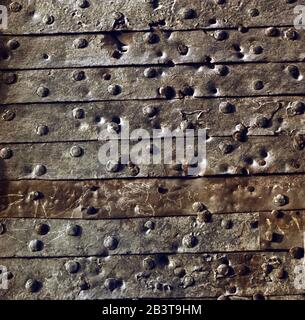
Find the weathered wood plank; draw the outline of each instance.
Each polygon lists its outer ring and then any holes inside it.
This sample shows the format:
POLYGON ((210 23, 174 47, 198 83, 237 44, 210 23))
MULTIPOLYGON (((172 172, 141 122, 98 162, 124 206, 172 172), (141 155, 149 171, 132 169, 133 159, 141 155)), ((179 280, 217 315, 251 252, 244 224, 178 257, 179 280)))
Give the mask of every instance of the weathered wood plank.
POLYGON ((276 209, 285 210, 294 210, 305 209, 304 203, 305 191, 305 179, 303 175, 297 175, 292 176, 280 175, 276 176, 226 177, 220 177, 193 179, 148 179, 89 181, 39 181, 35 180, 0 182, 0 217, 25 217, 87 219, 137 217, 196 215, 206 207, 211 213, 219 213, 269 211, 276 209), (280 203, 282 197, 286 201, 280 203))
POLYGON ((249 251, 260 250, 258 222, 259 217, 257 213, 247 214, 213 215, 208 221, 202 214, 197 217, 176 217, 104 220, 95 221, 75 220, 71 222, 59 219, 48 220, 44 219, 6 219, 0 221, 0 225, 4 231, 0 236, 0 257, 33 257, 92 256, 126 254, 181 253, 249 251))
POLYGON ((237 124, 243 124, 247 130, 247 135, 274 135, 282 133, 287 134, 302 128, 304 122, 305 100, 301 97, 282 97, 278 98, 264 97, 262 98, 225 99, 202 100, 196 99, 149 102, 144 101, 85 103, 16 105, 2 106, 0 113, 0 139, 2 143, 29 142, 75 141, 103 139, 101 132, 112 125, 117 126, 120 131, 124 131, 129 126, 130 132, 136 129, 146 129, 151 136, 154 129, 160 128, 165 136, 167 130, 174 131, 186 125, 195 129, 207 129, 209 136, 232 136, 236 130, 237 124), (41 126, 46 126, 47 130, 44 135, 39 135, 36 130, 41 126), (265 119, 267 124, 260 125, 265 119))
POLYGON ((206 151, 204 147, 205 141, 194 142, 194 150, 187 151, 188 158, 184 157, 176 159, 177 150, 185 151, 185 147, 178 149, 171 139, 160 140, 160 145, 154 140, 143 140, 139 142, 128 140, 122 145, 120 141, 65 143, 21 144, 10 144, 0 145, 2 161, 0 180, 35 179, 97 179, 139 177, 170 177, 203 176, 235 174, 299 173, 305 172, 305 163, 301 161, 305 154, 305 149, 297 149, 294 140, 291 136, 257 137, 248 137, 245 142, 236 141, 232 138, 219 138, 215 137, 206 139, 206 151), (119 158, 107 154, 110 147, 119 152, 119 158), (127 158, 128 162, 120 162, 122 158, 127 158), (170 155, 171 159, 167 158, 171 147, 172 151, 170 155), (138 151, 142 149, 142 154, 138 151), (194 155, 198 152, 198 156, 194 155))
POLYGON ((225 96, 232 97, 259 96, 263 95, 304 94, 305 86, 302 80, 305 73, 305 66, 301 64, 277 63, 269 64, 249 64, 243 65, 217 66, 213 69, 208 66, 194 67, 186 66, 147 68, 143 67, 131 68, 97 68, 83 69, 86 75, 84 81, 76 81, 74 77, 75 69, 61 69, 9 72, 4 70, 1 75, 1 83, 0 96, 2 104, 16 103, 43 102, 110 100, 171 98, 181 98, 188 94, 197 97, 216 97, 225 96))
POLYGON ((157 64, 165 64, 171 62, 175 64, 194 63, 201 63, 207 61, 214 63, 223 62, 252 62, 265 61, 274 62, 303 61, 305 57, 303 47, 305 31, 292 28, 277 28, 278 35, 274 37, 269 37, 270 29, 264 28, 260 29, 249 29, 247 33, 242 34, 237 30, 230 30, 222 31, 228 38, 220 42, 217 37, 220 31, 214 31, 164 32, 160 31, 150 32, 135 32, 92 35, 76 35, 34 36, 1 36, 2 44, 1 54, 3 58, 0 62, 0 69, 13 68, 17 69, 75 67, 102 66, 111 66, 157 64), (78 43, 84 43, 84 48, 77 48, 78 43), (151 38, 155 38, 155 43, 149 43, 151 38))
POLYGON ((295 17, 294 7, 299 4, 304 4, 303 0, 290 2, 271 0, 267 2, 263 0, 241 1, 236 0, 224 1, 218 1, 210 0, 202 2, 201 0, 182 0, 178 1, 170 0, 159 0, 158 2, 142 0, 123 0, 109 1, 89 0, 84 8, 80 8, 78 2, 70 0, 45 2, 44 0, 38 0, 31 2, 24 0, 18 0, 17 4, 9 0, 5 0, 3 4, 9 5, 9 26, 5 32, 14 34, 29 33, 86 32, 119 30, 150 30, 151 26, 156 26, 167 29, 191 29, 223 27, 252 26, 281 25, 293 25, 295 17))
POLYGON ((26 263, 19 259, 0 259, 0 264, 7 267, 7 269, 13 276, 9 281, 8 290, 0 290, 0 299, 83 299, 138 298, 157 297, 164 298, 183 297, 187 298, 199 296, 213 298, 223 295, 228 296, 259 296, 302 294, 302 290, 295 288, 294 283, 295 278, 294 269, 296 265, 302 265, 302 260, 291 259, 287 253, 265 253, 261 254, 253 253, 232 253, 228 254, 205 254, 197 255, 191 254, 136 256, 113 256, 105 258, 43 259, 28 259, 26 263))

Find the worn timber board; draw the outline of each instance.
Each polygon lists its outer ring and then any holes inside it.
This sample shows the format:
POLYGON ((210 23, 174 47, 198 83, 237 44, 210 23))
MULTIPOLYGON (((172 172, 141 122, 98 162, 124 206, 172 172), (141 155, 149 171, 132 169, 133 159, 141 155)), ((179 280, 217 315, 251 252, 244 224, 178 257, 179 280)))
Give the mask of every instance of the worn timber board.
POLYGON ((296 15, 293 8, 297 5, 305 5, 304 0, 293 1, 259 0, 244 1, 234 0, 219 1, 215 0, 208 0, 203 2, 199 0, 160 0, 156 2, 148 0, 121 0, 111 1, 89 0, 86 8, 80 8, 77 1, 69 1, 71 0, 45 2, 45 0, 28 1, 24 0, 13 1, 9 0, 3 0, 4 4, 9 5, 9 28, 4 33, 21 34, 88 32, 122 30, 149 30, 154 26, 174 30, 224 27, 280 25, 293 25, 296 15))

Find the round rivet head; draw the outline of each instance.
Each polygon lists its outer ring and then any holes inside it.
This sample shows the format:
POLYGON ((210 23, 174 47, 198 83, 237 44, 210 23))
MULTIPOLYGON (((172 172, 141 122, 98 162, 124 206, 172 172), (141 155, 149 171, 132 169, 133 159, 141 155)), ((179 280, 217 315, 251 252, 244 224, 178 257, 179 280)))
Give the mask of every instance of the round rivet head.
POLYGON ((221 226, 225 229, 231 229, 233 227, 233 223, 232 220, 228 219, 223 219, 221 222, 221 226))
POLYGON ((105 248, 107 248, 109 250, 115 250, 117 247, 119 242, 118 241, 115 237, 111 236, 107 236, 104 240, 104 244, 105 248))
POLYGON ((107 90, 108 90, 109 93, 113 95, 117 95, 121 93, 121 87, 119 85, 116 84, 108 86, 107 90))
POLYGON ((4 149, 3 147, 0 151, 0 158, 2 159, 6 159, 4 160, 10 159, 13 155, 13 153, 11 149, 6 147, 4 149))
POLYGON ((185 235, 182 240, 182 245, 187 248, 191 248, 195 247, 198 243, 198 240, 194 235, 190 234, 189 235, 185 235))
POLYGON ((219 148, 222 153, 222 154, 226 155, 224 154, 228 154, 230 153, 234 150, 234 146, 230 144, 225 143, 221 143, 219 146, 219 148))
POLYGON ((233 113, 235 110, 235 106, 228 102, 221 102, 219 106, 219 111, 225 114, 233 113))
POLYGON ((205 205, 201 202, 195 202, 194 204, 193 202, 192 208, 194 212, 201 212, 205 210, 206 209, 205 205))
POLYGON ((259 16, 259 10, 255 8, 249 10, 249 14, 251 17, 255 17, 259 16))
POLYGON ((83 71, 79 71, 77 70, 72 73, 72 78, 76 81, 80 81, 85 79, 85 72, 83 71))
POLYGON ((296 30, 289 28, 291 29, 289 29, 286 31, 285 31, 284 35, 286 39, 291 40, 296 40, 298 38, 298 34, 296 30))
POLYGON ((145 258, 143 261, 143 268, 147 270, 150 270, 154 269, 156 265, 155 261, 151 258, 145 258))
POLYGON ((36 134, 40 136, 47 135, 49 131, 48 127, 45 125, 40 125, 38 126, 37 126, 36 130, 36 134))
POLYGON ((218 41, 222 41, 227 39, 228 38, 228 34, 227 32, 222 30, 220 32, 219 30, 215 32, 214 35, 215 39, 218 41))
POLYGON ((83 9, 89 7, 90 3, 89 5, 89 1, 85 0, 78 0, 77 3, 77 5, 78 7, 83 9))
POLYGON ((262 54, 263 53, 263 49, 262 46, 256 45, 257 46, 252 46, 251 48, 251 52, 256 55, 262 54))
POLYGON ((147 78, 153 78, 157 76, 157 72, 156 69, 152 68, 146 68, 144 71, 144 76, 147 78))
POLYGON ((160 40, 158 35, 153 33, 147 33, 146 35, 145 33, 144 40, 145 42, 149 44, 155 44, 159 42, 159 40, 160 40))
POLYGON ((304 257, 304 249, 300 247, 294 247, 289 250, 289 252, 290 256, 294 259, 300 259, 304 257))
POLYGON ((75 39, 73 42, 73 46, 78 49, 81 49, 87 47, 88 43, 88 41, 86 39, 82 38, 77 38, 79 39, 75 39))
POLYGON ((69 236, 79 236, 81 231, 81 227, 79 225, 71 224, 67 226, 66 230, 66 234, 69 236))
POLYGON ((40 224, 35 225, 35 232, 39 235, 45 235, 49 232, 50 228, 49 225, 42 223, 38 223, 40 224))
POLYGON ((2 115, 2 120, 5 121, 12 121, 15 117, 16 116, 15 112, 14 112, 11 110, 6 110, 2 115))
POLYGON ((7 45, 10 50, 15 50, 20 46, 19 42, 15 39, 12 39, 8 41, 7 44, 7 45))
POLYGON ((94 207, 90 206, 86 209, 86 213, 89 215, 93 215, 97 213, 99 211, 94 207))
POLYGON ((84 110, 80 108, 77 108, 73 109, 72 113, 74 118, 76 119, 80 119, 84 118, 85 114, 84 110))
POLYGON ((277 195, 273 198, 273 201, 274 205, 279 206, 284 206, 288 203, 288 199, 285 195, 279 194, 277 195))
POLYGON ((180 55, 185 55, 187 54, 189 50, 187 46, 183 44, 179 44, 181 45, 178 45, 177 49, 180 55))
POLYGON ((39 291, 41 284, 40 286, 40 282, 34 279, 30 279, 26 281, 25 285, 25 289, 29 292, 31 293, 35 293, 35 292, 39 291))
POLYGON ((37 252, 43 250, 44 245, 42 241, 40 240, 34 239, 36 240, 31 240, 28 245, 29 250, 32 252, 37 252))
POLYGON ((114 278, 107 278, 104 283, 105 288, 111 291, 115 290, 120 284, 120 281, 118 279, 114 278))
POLYGON ((44 98, 42 97, 47 97, 49 94, 49 89, 43 86, 40 86, 36 91, 36 93, 38 96, 44 98))
POLYGON ((229 71, 229 68, 227 66, 223 65, 219 66, 217 66, 216 69, 217 74, 221 76, 225 76, 228 75, 229 71))
POLYGON ((40 176, 44 175, 47 171, 46 167, 43 165, 36 165, 34 168, 33 172, 35 176, 40 176))
POLYGON ((23 6, 19 3, 17 2, 12 2, 9 6, 10 11, 14 12, 18 12, 21 11, 22 7, 23 6))
POLYGON ((145 106, 143 109, 143 114, 146 116, 150 117, 154 117, 157 113, 157 108, 154 106, 145 106))
POLYGON ((5 225, 2 223, 0 223, 0 235, 4 234, 5 232, 5 225))
POLYGON ((78 272, 80 268, 80 266, 78 262, 74 261, 69 261, 65 263, 65 268, 68 273, 73 274, 78 272))
POLYGON ((224 276, 228 275, 229 271, 229 266, 226 264, 222 264, 218 266, 217 269, 217 273, 222 276, 224 276))
POLYGON ((54 16, 50 15, 46 14, 48 15, 45 15, 42 19, 43 23, 49 25, 53 24, 55 20, 54 16))
POLYGON ((167 99, 172 99, 175 95, 175 91, 173 87, 169 86, 163 86, 165 87, 160 87, 159 89, 159 93, 160 95, 165 97, 167 99))
POLYGON ((299 78, 300 74, 298 67, 294 65, 289 65, 286 69, 287 72, 292 78, 297 79, 299 78))
POLYGON ((305 109, 305 104, 303 102, 299 101, 295 101, 291 103, 290 103, 288 107, 287 108, 287 114, 292 116, 296 115, 300 115, 304 113, 305 109))
POLYGON ((6 73, 4 74, 3 75, 3 80, 5 84, 10 85, 16 83, 17 79, 17 75, 13 73, 6 73))
POLYGON ((270 27, 266 29, 265 34, 270 37, 275 37, 279 35, 279 30, 275 27, 270 27))
POLYGON ((267 128, 269 125, 269 119, 263 116, 261 116, 257 118, 256 121, 256 125, 261 128, 267 128))
POLYGON ((110 172, 114 173, 119 171, 120 165, 117 161, 113 160, 109 160, 106 165, 106 169, 109 173, 110 172))
POLYGON ((73 146, 72 148, 71 146, 70 153, 71 157, 81 157, 83 154, 83 149, 81 147, 77 146, 73 146))
POLYGON ((260 80, 258 80, 254 82, 253 85, 254 90, 260 90, 264 88, 264 85, 262 81, 260 80))

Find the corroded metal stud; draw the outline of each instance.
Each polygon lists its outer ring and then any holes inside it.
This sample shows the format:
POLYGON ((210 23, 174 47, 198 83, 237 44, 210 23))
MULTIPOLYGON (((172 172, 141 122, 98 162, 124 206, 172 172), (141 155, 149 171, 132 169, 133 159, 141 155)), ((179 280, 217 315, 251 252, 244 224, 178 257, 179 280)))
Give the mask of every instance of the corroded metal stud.
POLYGON ((155 44, 159 42, 160 40, 158 35, 154 33, 148 33, 144 35, 144 41, 149 44, 155 44))
POLYGON ((253 300, 265 300, 265 299, 264 295, 260 293, 257 293, 253 295, 253 300))
POLYGON ((180 55, 186 55, 188 53, 189 49, 186 45, 182 44, 181 44, 179 45, 178 45, 177 49, 180 55))
POLYGON ((288 107, 287 108, 287 114, 290 116, 300 115, 304 113, 305 111, 305 104, 303 102, 299 101, 295 101, 291 103, 290 103, 288 107))
POLYGON ((206 209, 205 205, 201 202, 195 202, 194 204, 193 202, 192 208, 194 212, 201 212, 205 210, 206 209))
POLYGON ((149 117, 153 117, 157 114, 158 110, 157 107, 150 105, 149 106, 145 106, 142 111, 143 111, 143 113, 144 115, 149 117))
POLYGON ((154 230, 155 228, 155 223, 153 221, 149 220, 144 223, 144 228, 147 230, 154 230))
POLYGON ((75 70, 72 74, 72 78, 76 81, 80 81, 85 79, 85 72, 83 71, 75 70))
POLYGON ((49 131, 48 126, 44 125, 40 125, 38 126, 37 126, 36 130, 36 134, 40 136, 47 135, 49 131))
POLYGON ((22 7, 23 6, 19 3, 17 2, 12 2, 9 6, 10 11, 14 12, 18 12, 21 11, 22 7))
POLYGON ((287 32, 286 30, 284 34, 286 39, 291 40, 296 40, 298 38, 298 34, 297 31, 291 28, 287 30, 287 32))
POLYGON ((97 213, 99 211, 94 207, 90 206, 86 209, 86 213, 89 215, 93 215, 97 213))
POLYGON ((48 225, 44 223, 38 223, 40 224, 36 224, 35 227, 35 232, 39 235, 45 235, 49 232, 50 228, 49 225, 48 225))
POLYGON ((256 55, 262 54, 263 52, 263 47, 258 45, 254 46, 251 47, 251 52, 256 55))
POLYGON ((117 161, 113 160, 109 160, 106 165, 106 169, 108 172, 112 172, 113 173, 118 172, 120 168, 120 164, 117 161))
POLYGON ((76 119, 80 119, 84 118, 85 114, 84 110, 80 108, 77 108, 73 109, 72 113, 74 118, 76 119))
POLYGON ((49 25, 53 24, 55 20, 54 16, 48 14, 46 15, 42 18, 42 22, 47 25, 49 25))
POLYGON ((215 39, 218 41, 222 41, 227 39, 228 38, 228 34, 227 32, 222 30, 219 30, 215 32, 214 35, 215 39))
POLYGON ((191 8, 185 8, 183 9, 182 9, 180 13, 183 19, 193 19, 197 17, 197 14, 195 10, 191 8))
POLYGON ((77 3, 77 5, 78 7, 83 9, 89 7, 90 3, 89 5, 89 1, 85 0, 78 0, 77 3))
POLYGON ((264 84, 263 81, 259 80, 253 82, 253 86, 254 90, 262 90, 264 88, 264 84))
POLYGON ((115 237, 111 236, 107 236, 104 240, 104 244, 105 248, 107 248, 109 250, 115 250, 117 247, 119 242, 115 237))
POLYGON ((2 223, 0 223, 0 235, 4 234, 6 229, 5 230, 5 225, 2 223))
POLYGON ((217 269, 217 274, 219 274, 221 276, 227 276, 229 272, 229 266, 226 264, 222 264, 218 266, 217 269))
POLYGON ((198 240, 194 235, 190 234, 189 235, 185 235, 182 240, 182 245, 187 248, 191 248, 195 247, 198 243, 198 240))
POLYGON ((78 272, 80 268, 80 266, 78 262, 76 261, 69 261, 65 263, 65 268, 68 273, 73 274, 78 272))
POLYGON ((170 99, 174 98, 174 97, 176 93, 175 94, 175 89, 173 87, 169 86, 164 86, 159 88, 159 93, 160 95, 165 97, 166 99, 170 99))
POLYGON ((276 195, 273 199, 273 203, 277 206, 284 206, 288 203, 288 199, 287 196, 286 196, 282 194, 280 194, 276 195))
POLYGON ((151 270, 155 268, 156 264, 154 260, 154 259, 147 257, 149 258, 145 258, 143 261, 143 268, 147 270, 151 270))
POLYGON ((47 97, 49 94, 49 89, 43 86, 40 86, 36 91, 36 93, 38 96, 44 98, 42 97, 47 97))
POLYGON ((0 151, 0 158, 2 159, 6 159, 4 160, 10 159, 13 155, 13 153, 11 149, 7 147, 3 148, 0 151))
POLYGON ((122 87, 116 84, 114 84, 109 86, 108 87, 107 89, 109 93, 113 95, 117 95, 120 94, 122 89, 120 88, 122 87))
POLYGON ((25 288, 28 292, 33 293, 37 292, 37 290, 38 292, 41 286, 40 282, 35 279, 28 279, 25 284, 25 288))
POLYGON ((294 247, 289 250, 290 256, 294 259, 300 259, 304 257, 304 249, 300 247, 294 247))
POLYGON ((228 75, 229 71, 229 68, 228 67, 224 65, 219 65, 221 66, 217 66, 216 69, 217 74, 221 76, 225 76, 228 75))
POLYGON ((16 116, 15 112, 14 112, 11 110, 6 110, 2 115, 2 120, 7 121, 12 121, 15 117, 16 116))
POLYGON ((267 28, 265 32, 266 36, 273 37, 274 37, 278 36, 280 32, 279 31, 276 27, 271 27, 267 28))
POLYGON ((70 153, 71 157, 81 157, 83 154, 83 149, 81 147, 77 146, 73 146, 72 148, 71 146, 70 153))
POLYGON ((226 155, 224 154, 228 154, 230 153, 234 150, 234 146, 230 144, 225 143, 221 143, 219 146, 219 148, 222 153, 222 154, 226 155))
POLYGON ((235 111, 235 106, 228 102, 221 102, 219 106, 219 111, 225 114, 232 113, 235 111))
POLYGON ((3 75, 3 80, 5 84, 10 85, 16 83, 17 79, 17 75, 13 73, 6 73, 4 74, 3 75))
POLYGON ((292 78, 297 79, 299 78, 300 74, 298 67, 294 65, 289 65, 286 69, 286 71, 292 78))
POLYGON ((47 171, 46 167, 43 165, 39 165, 41 164, 37 165, 34 167, 33 174, 36 176, 40 176, 44 175, 47 171))
POLYGON ((153 78, 157 76, 157 72, 155 68, 153 68, 149 67, 151 68, 146 68, 144 71, 144 76, 147 78, 153 78))
POLYGON ((37 252, 43 250, 44 245, 42 241, 40 240, 34 239, 36 240, 31 240, 28 245, 29 250, 32 252, 37 252))
POLYGON ((80 49, 84 48, 88 46, 88 41, 86 39, 82 38, 77 38, 79 39, 75 39, 73 42, 73 46, 78 49, 80 49))
POLYGON ((81 232, 81 227, 78 225, 73 224, 69 224, 66 229, 66 234, 69 236, 79 236, 81 232))
POLYGON ((269 125, 269 119, 263 116, 259 116, 256 120, 256 125, 261 128, 267 128, 269 125))
POLYGON ((297 150, 303 150, 305 147, 305 134, 301 133, 300 134, 299 132, 295 134, 293 138, 293 147, 297 150))
POLYGON ((8 48, 11 50, 17 50, 15 49, 19 48, 20 44, 16 39, 12 39, 8 41, 7 44, 8 48))
POLYGON ((115 278, 107 278, 104 283, 105 288, 111 291, 112 291, 119 287, 121 283, 121 281, 115 278))

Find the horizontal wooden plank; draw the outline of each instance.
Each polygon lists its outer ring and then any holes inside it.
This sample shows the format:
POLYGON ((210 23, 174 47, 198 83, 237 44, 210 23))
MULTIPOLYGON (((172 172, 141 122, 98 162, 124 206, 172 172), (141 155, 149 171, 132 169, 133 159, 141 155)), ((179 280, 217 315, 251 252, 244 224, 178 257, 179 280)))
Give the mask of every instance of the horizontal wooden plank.
POLYGON ((276 209, 283 210, 294 210, 305 209, 304 203, 305 191, 305 175, 292 175, 288 179, 286 175, 278 175, 274 176, 228 177, 220 177, 193 179, 142 179, 126 180, 84 181, 40 181, 36 180, 0 182, 0 217, 25 217, 86 219, 136 217, 196 215, 206 207, 211 213, 219 213, 269 211, 276 209))
POLYGON ((52 180, 69 179, 97 179, 139 177, 165 177, 208 176, 234 174, 300 173, 305 171, 305 165, 301 160, 305 155, 304 148, 296 149, 295 140, 289 136, 257 137, 250 137, 244 142, 236 141, 232 138, 224 138, 210 137, 206 142, 206 151, 204 147, 205 140, 194 142, 194 150, 186 151, 189 158, 184 157, 176 160, 176 155, 179 150, 184 152, 186 148, 177 148, 172 139, 166 139, 158 144, 157 139, 137 142, 129 140, 125 141, 124 145, 128 145, 129 151, 119 141, 66 143, 20 144, 10 144, 0 145, 2 160, 0 175, 0 180, 37 179, 48 179, 52 180), (119 152, 119 159, 114 156, 107 155, 105 150, 109 150, 109 146, 119 152), (173 150, 171 160, 166 160, 171 146, 173 150), (153 162, 153 158, 160 157, 160 162, 153 162), (128 162, 123 162, 119 160, 128 157, 128 162), (198 151, 196 162, 192 163, 198 151), (147 162, 141 162, 147 157, 147 162), (142 155, 138 151, 142 149, 142 155), (125 151, 121 152, 122 147, 125 151))
POLYGON ((195 97, 250 96, 296 94, 304 94, 305 86, 302 80, 305 69, 304 64, 274 63, 268 64, 252 64, 209 67, 205 66, 195 67, 185 66, 149 68, 142 67, 132 68, 97 68, 83 69, 86 75, 84 81, 75 81, 74 77, 75 69, 60 69, 10 72, 5 70, 1 74, 1 89, 0 96, 2 104, 14 103, 76 101, 109 100, 173 98, 181 98, 187 95, 191 95, 195 97))
POLYGON ((294 271, 295 266, 299 265, 303 266, 301 260, 293 259, 286 253, 266 253, 262 254, 252 253, 232 253, 228 254, 191 254, 135 256, 113 256, 104 258, 42 259, 0 259, 0 264, 6 267, 12 276, 8 283, 8 290, 0 290, 0 299, 98 299, 121 298, 141 298, 154 297, 167 298, 180 297, 189 298, 204 297, 215 298, 221 296, 251 296, 255 298, 273 295, 281 295, 302 294, 303 290, 295 288, 294 283, 296 275, 294 271))
POLYGON ((175 64, 194 63, 200 63, 207 61, 214 63, 223 62, 250 62, 265 61, 274 62, 303 61, 305 57, 303 46, 305 31, 292 28, 279 28, 277 36, 273 37, 269 35, 271 29, 264 28, 260 29, 250 29, 245 33, 235 30, 221 31, 227 38, 222 41, 217 40, 220 31, 203 31, 199 30, 186 32, 174 32, 170 33, 161 31, 149 32, 136 32, 89 35, 20 36, 5 36, 1 37, 2 47, 2 55, 5 59, 0 60, 0 69, 14 68, 18 69, 71 67, 141 65, 150 64, 165 64, 171 62, 175 64), (76 47, 81 43, 85 44, 83 48, 76 47), (149 43, 154 38, 155 43, 149 43))
POLYGON ((0 222, 3 232, 0 236, 0 257, 46 257, 79 256, 129 254, 136 254, 202 252, 223 252, 260 250, 259 244, 258 213, 246 214, 214 215, 209 221, 202 216, 194 217, 174 217, 138 219, 94 220, 75 220, 71 223, 67 220, 23 219, 5 219, 0 222))
POLYGON ((47 3, 43 0, 38 0, 31 2, 20 0, 16 3, 9 0, 3 1, 9 8, 9 22, 8 29, 4 32, 14 34, 31 33, 83 32, 121 30, 150 30, 151 26, 156 26, 167 29, 186 29, 223 27, 252 26, 281 25, 293 25, 296 16, 293 11, 296 4, 304 4, 303 0, 291 2, 271 0, 267 2, 263 0, 254 0, 249 3, 236 0, 226 1, 220 1, 208 0, 203 4, 201 0, 182 0, 178 1, 170 0, 159 0, 158 2, 142 0, 122 0, 110 1, 88 0, 86 5, 79 6, 79 2, 66 0, 62 1, 52 1, 47 3))
POLYGON ((236 124, 243 124, 247 129, 247 135, 273 135, 281 133, 288 134, 301 128, 304 122, 305 101, 304 97, 263 97, 261 98, 225 99, 206 100, 202 99, 172 100, 153 102, 140 101, 87 103, 81 104, 75 103, 15 105, 2 106, 0 113, 0 139, 2 143, 27 142, 75 141, 103 139, 101 132, 114 125, 122 132, 129 126, 130 132, 136 129, 145 129, 152 135, 154 129, 158 128, 162 130, 164 137, 168 129, 172 132, 186 125, 195 129, 207 129, 209 136, 232 136, 236 130, 236 124), (43 135, 38 134, 37 129, 41 126, 48 127, 43 135), (262 121, 266 121, 265 125, 262 121))

